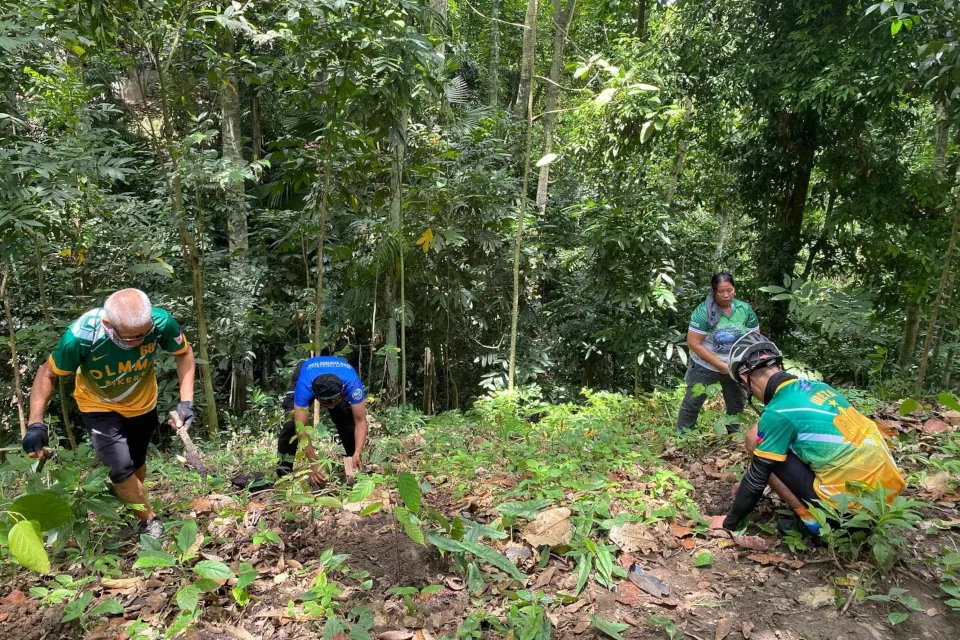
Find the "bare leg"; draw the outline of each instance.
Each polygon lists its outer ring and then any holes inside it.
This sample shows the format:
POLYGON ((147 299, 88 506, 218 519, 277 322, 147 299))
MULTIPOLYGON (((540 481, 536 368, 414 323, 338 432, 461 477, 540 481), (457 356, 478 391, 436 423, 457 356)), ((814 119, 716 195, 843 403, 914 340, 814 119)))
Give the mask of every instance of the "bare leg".
POLYGON ((151 507, 147 498, 145 489, 140 477, 145 475, 145 466, 139 469, 132 475, 123 481, 118 483, 114 483, 114 488, 117 496, 122 500, 130 504, 139 504, 144 506, 144 510, 135 510, 136 516, 142 521, 147 521, 155 517, 155 514, 151 507))

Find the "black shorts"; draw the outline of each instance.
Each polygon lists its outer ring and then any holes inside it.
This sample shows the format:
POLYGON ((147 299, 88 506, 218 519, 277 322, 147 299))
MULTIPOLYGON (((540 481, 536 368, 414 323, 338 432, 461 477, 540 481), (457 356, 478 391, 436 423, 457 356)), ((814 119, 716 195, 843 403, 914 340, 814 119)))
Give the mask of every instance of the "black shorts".
POLYGON ((89 433, 92 445, 101 463, 110 467, 110 478, 112 482, 117 483, 124 481, 145 464, 150 440, 158 425, 158 414, 155 408, 142 415, 131 417, 125 417, 116 412, 81 412, 84 423, 89 433))
POLYGON ((819 505, 819 497, 813 488, 817 477, 811 468, 791 451, 787 455, 786 459, 775 466, 773 473, 799 500, 805 504, 819 505))

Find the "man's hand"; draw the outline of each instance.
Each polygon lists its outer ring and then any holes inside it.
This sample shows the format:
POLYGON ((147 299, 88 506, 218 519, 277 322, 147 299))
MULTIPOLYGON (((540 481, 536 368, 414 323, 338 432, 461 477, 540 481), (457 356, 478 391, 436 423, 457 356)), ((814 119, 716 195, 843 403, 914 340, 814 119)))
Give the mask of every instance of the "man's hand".
POLYGON ((729 375, 729 367, 727 363, 722 361, 720 361, 718 366, 719 372, 723 374, 724 375, 729 375))
POLYGON ((175 411, 170 411, 168 424, 175 429, 183 427, 188 428, 194 420, 193 401, 180 401, 175 411))
POLYGON ((22 447, 29 457, 43 459, 47 457, 47 453, 46 449, 49 442, 48 428, 46 424, 42 422, 36 422, 28 426, 22 442, 22 447))
POLYGON ((361 455, 359 450, 352 456, 352 461, 354 473, 360 472, 362 470, 361 461, 361 455))
POLYGON ((319 464, 313 463, 310 467, 311 470, 310 475, 311 482, 316 485, 321 486, 325 484, 327 479, 326 476, 320 468, 319 464))

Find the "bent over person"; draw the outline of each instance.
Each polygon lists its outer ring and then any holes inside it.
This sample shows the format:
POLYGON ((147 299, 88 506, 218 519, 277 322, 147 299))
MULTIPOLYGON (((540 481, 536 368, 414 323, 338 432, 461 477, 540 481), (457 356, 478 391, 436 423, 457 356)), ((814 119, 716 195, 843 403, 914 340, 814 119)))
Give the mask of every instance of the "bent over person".
POLYGON ((142 531, 154 539, 162 536, 163 526, 150 505, 143 483, 146 475, 146 457, 150 439, 158 424, 157 408, 158 390, 154 364, 158 346, 175 355, 180 388, 180 401, 172 417, 177 426, 192 423, 195 362, 191 345, 185 339, 178 323, 164 310, 152 306, 146 294, 138 289, 123 289, 109 296, 102 307, 88 311, 71 324, 37 374, 30 395, 30 423, 23 441, 23 449, 32 457, 44 457, 43 449, 50 441, 44 415, 58 376, 77 374, 74 396, 98 459, 111 470, 109 476, 118 497, 128 503, 142 505, 135 513, 141 522, 142 531))
POLYGON ((734 531, 744 517, 753 510, 768 484, 794 511, 810 533, 819 534, 820 524, 809 512, 808 505, 833 504, 834 495, 848 491, 847 483, 858 483, 871 487, 881 486, 889 490, 888 501, 904 490, 905 483, 876 424, 858 412, 841 393, 823 382, 801 379, 783 370, 781 353, 776 345, 758 333, 744 335, 732 346, 730 358, 730 375, 742 385, 748 394, 760 397, 764 405, 759 421, 746 435, 746 446, 752 461, 737 489, 733 505, 727 515, 713 517, 711 528, 734 531))
POLYGON ((333 356, 317 356, 298 363, 293 372, 290 385, 283 402, 284 412, 293 411, 293 416, 286 421, 281 429, 278 441, 279 460, 276 474, 281 478, 291 472, 301 436, 306 440, 305 454, 311 461, 311 480, 317 483, 324 481, 324 476, 316 462, 318 458, 308 434, 297 436, 296 423, 307 424, 310 406, 314 400, 327 410, 336 428, 346 455, 352 458, 353 469, 360 469, 360 455, 366 442, 367 430, 367 416, 365 406, 365 391, 358 374, 345 359, 333 356))

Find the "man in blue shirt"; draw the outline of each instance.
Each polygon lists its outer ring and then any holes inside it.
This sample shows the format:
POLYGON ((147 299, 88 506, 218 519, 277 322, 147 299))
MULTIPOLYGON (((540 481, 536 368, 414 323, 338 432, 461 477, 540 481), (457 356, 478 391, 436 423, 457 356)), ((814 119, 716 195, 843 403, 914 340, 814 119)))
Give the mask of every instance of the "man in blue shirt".
MULTIPOLYGON (((317 356, 298 363, 293 373, 290 386, 283 401, 284 412, 293 412, 292 417, 285 422, 279 436, 278 445, 279 460, 276 473, 280 477, 291 473, 300 440, 297 436, 296 423, 308 424, 310 404, 315 400, 329 412, 347 456, 352 456, 354 469, 360 469, 360 455, 366 442, 367 430, 367 417, 365 407, 365 392, 358 374, 346 360, 332 356, 317 356)), ((309 435, 303 434, 306 445, 305 453, 311 461, 311 479, 318 484, 326 480, 316 461, 318 457, 312 445, 309 435)))

